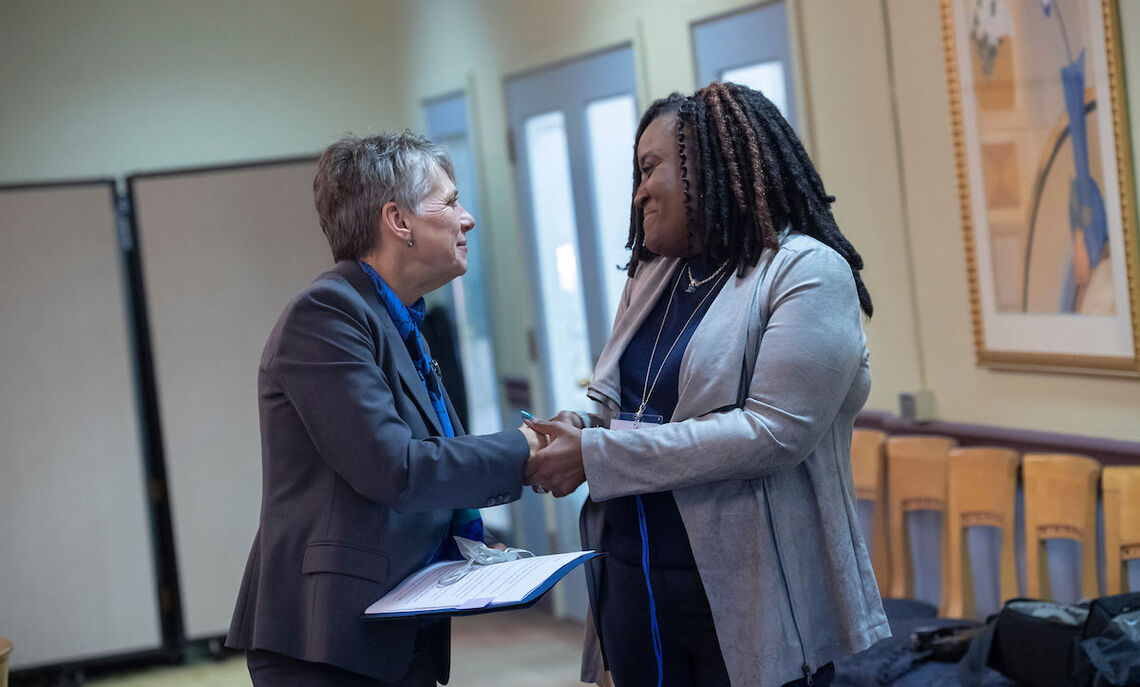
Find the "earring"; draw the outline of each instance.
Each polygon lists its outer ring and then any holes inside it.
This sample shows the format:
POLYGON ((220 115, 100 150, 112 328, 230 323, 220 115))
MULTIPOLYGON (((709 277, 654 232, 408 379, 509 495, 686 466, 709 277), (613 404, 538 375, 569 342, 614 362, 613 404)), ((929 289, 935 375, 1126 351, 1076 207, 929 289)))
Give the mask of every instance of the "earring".
POLYGON ((412 237, 410 235, 407 244, 408 247, 412 247, 414 245, 414 241, 412 237))

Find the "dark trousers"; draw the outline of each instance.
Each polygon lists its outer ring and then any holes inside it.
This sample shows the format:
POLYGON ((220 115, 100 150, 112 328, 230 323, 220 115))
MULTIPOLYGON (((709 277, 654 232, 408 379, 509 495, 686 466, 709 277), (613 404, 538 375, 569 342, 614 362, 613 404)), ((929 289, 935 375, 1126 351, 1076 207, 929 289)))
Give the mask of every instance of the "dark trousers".
MULTIPOLYGON (((696 569, 657 569, 650 571, 662 649, 663 687, 730 687, 730 682, 717 639, 706 595, 696 569)), ((642 568, 610 559, 605 562, 604 582, 599 597, 598 624, 610 671, 616 687, 656 687, 658 671, 651 633, 649 598, 642 568)))
POLYGON ((254 650, 246 652, 248 668, 254 687, 436 687, 429 651, 419 649, 414 656, 407 675, 395 682, 381 681, 326 664, 310 662, 271 652, 254 650))
MULTIPOLYGON (((730 687, 730 681, 717 638, 706 594, 696 569, 650 569, 662 651, 663 687, 730 687)), ((605 562, 604 581, 599 595, 598 624, 609 668, 616 687, 657 687, 658 669, 651 633, 649 600, 643 568, 610 559, 605 562)), ((830 662, 812 674, 812 687, 829 687, 834 676, 834 666, 830 662)), ((787 683, 784 687, 799 687, 807 684, 805 678, 787 683)))

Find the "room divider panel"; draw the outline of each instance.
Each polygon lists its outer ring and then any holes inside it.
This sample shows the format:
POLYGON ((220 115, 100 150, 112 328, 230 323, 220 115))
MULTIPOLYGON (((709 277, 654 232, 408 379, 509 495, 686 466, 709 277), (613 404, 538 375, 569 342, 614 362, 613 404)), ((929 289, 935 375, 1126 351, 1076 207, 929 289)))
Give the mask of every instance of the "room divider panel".
POLYGON ((118 656, 162 655, 163 643, 155 569, 155 541, 152 535, 137 401, 129 306, 124 284, 113 181, 98 181, 0 187, 0 390, 0 620, 0 634, 13 640, 12 670, 118 656))
POLYGON ((308 157, 258 164, 135 175, 127 179, 138 239, 156 391, 152 400, 158 414, 169 487, 185 635, 190 640, 218 637, 227 631, 258 517, 261 497, 261 472, 257 398, 257 368, 263 345, 285 304, 334 262, 314 211, 312 186, 317 160, 308 157))

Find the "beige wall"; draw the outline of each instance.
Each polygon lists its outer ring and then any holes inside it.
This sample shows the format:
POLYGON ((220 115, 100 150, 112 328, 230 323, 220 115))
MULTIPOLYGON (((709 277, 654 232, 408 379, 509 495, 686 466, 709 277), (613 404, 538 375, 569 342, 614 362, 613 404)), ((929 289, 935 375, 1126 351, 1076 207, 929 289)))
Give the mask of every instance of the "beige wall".
POLYGON ((899 390, 915 390, 922 386, 921 352, 916 343, 911 274, 897 162, 898 152, 893 125, 886 45, 886 31, 878 2, 831 3, 824 0, 814 0, 801 3, 803 47, 810 112, 814 136, 813 158, 829 191, 838 198, 833 208, 840 226, 865 259, 864 277, 875 306, 875 315, 865 326, 872 355, 873 385, 868 407, 894 411, 899 390))
POLYGON ((738 0, 646 0, 555 2, 524 0, 498 0, 478 3, 455 0, 428 0, 417 3, 418 11, 403 34, 415 54, 409 61, 407 108, 417 109, 424 99, 466 88, 471 98, 477 149, 482 152, 483 211, 480 226, 491 262, 488 269, 495 306, 496 362, 500 374, 528 376, 537 391, 542 389, 537 367, 528 361, 527 330, 534 327, 534 306, 528 270, 516 268, 527 263, 519 231, 513 182, 514 170, 509 161, 505 134, 507 126, 503 85, 504 77, 586 53, 632 43, 642 105, 673 90, 690 91, 695 87, 690 42, 690 22, 746 5, 738 0))
MULTIPOLYGON (((1140 436, 1140 381, 1067 375, 992 371, 974 366, 963 236, 959 216, 953 148, 940 42, 932 38, 941 32, 937 2, 889 1, 899 105, 902 158, 908 193, 907 216, 914 252, 919 331, 927 384, 935 392, 938 415, 943 419, 1137 440, 1140 436)), ((1140 79, 1140 3, 1122 2, 1122 26, 1130 85, 1140 79)), ((1129 106, 1134 116, 1140 104, 1134 102, 1129 106)))
MULTIPOLYGON (((866 279, 876 301, 876 315, 867 325, 876 381, 867 407, 895 411, 899 391, 932 390, 939 419, 1140 440, 1140 383, 1131 380, 988 370, 975 367, 937 1, 791 1, 794 38, 799 48, 800 97, 805 103, 809 146, 829 190, 840 199, 834 209, 843 228, 866 258, 866 279)), ((642 100, 693 87, 689 25, 693 21, 752 3, 733 2, 536 3, 532 2, 463 3, 435 0, 407 34, 421 45, 439 36, 438 48, 410 60, 409 108, 424 98, 466 87, 473 93, 483 160, 486 199, 483 226, 489 238, 500 341, 500 370, 514 374, 532 372, 525 362, 525 330, 533 325, 525 273, 506 268, 521 261, 512 180, 504 136, 502 76, 624 42, 634 44, 642 100)), ((1140 7, 1124 5, 1125 42, 1140 46, 1140 7)))
MULTIPOLYGON (((504 76, 622 43, 633 43, 643 105, 674 90, 689 91, 695 88, 690 28, 693 22, 754 4, 738 1, 630 0, 620 3, 495 2, 479 4, 434 0, 406 36, 415 44, 433 43, 438 47, 410 60, 410 107, 431 96, 467 87, 473 95, 486 197, 482 223, 493 259, 503 268, 492 266, 499 368, 505 374, 535 375, 536 370, 526 362, 526 330, 534 324, 526 272, 504 267, 522 263, 512 175, 504 133, 507 126, 502 85, 504 76)), ((868 286, 875 293, 896 292, 896 303, 883 300, 867 330, 876 361, 872 406, 893 409, 898 391, 922 386, 910 289, 898 287, 909 282, 887 74, 883 24, 878 3, 814 2, 790 3, 793 44, 800 58, 797 92, 807 106, 803 128, 830 191, 841 199, 835 209, 840 222, 866 257, 868 286)))
POLYGON ((368 132, 389 124, 403 125, 411 119, 398 95, 406 90, 399 51, 389 51, 391 24, 385 20, 390 3, 367 0, 338 0, 328 3, 305 0, 103 0, 5 0, 0 11, 0 182, 123 174, 128 172, 316 153, 345 131, 368 132))
MULTIPOLYGON (((195 1, 105 0, 100 3, 16 0, 0 4, 0 181, 70 177, 316 152, 342 132, 422 125, 422 100, 464 88, 470 96, 483 189, 481 227, 490 263, 499 373, 536 377, 525 343, 534 313, 521 242, 505 138, 506 120, 502 86, 504 76, 622 43, 633 43, 642 101, 694 86, 690 39, 691 22, 751 4, 737 0, 578 0, 339 0, 319 3, 302 0, 195 1)), ((932 389, 938 418, 1140 440, 1140 381, 978 369, 974 363, 937 0, 789 0, 809 148, 836 203, 837 218, 866 259, 866 278, 876 303, 876 315, 867 325, 876 379, 868 407, 894 411, 900 390, 932 389)), ((1122 2, 1127 73, 1140 76, 1140 3, 1122 2)), ((1133 128, 1140 126, 1140 104, 1130 106, 1133 128)))

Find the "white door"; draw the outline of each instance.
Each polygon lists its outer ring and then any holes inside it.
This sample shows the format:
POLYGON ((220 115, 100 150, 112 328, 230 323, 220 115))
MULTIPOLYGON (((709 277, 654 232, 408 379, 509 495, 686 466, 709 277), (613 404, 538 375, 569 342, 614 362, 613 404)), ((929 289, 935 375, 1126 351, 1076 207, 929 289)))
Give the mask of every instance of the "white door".
POLYGON ((702 86, 714 81, 734 82, 760 91, 777 107, 793 127, 798 127, 798 109, 795 101, 793 83, 793 64, 785 2, 781 0, 730 15, 695 24, 692 29, 697 82, 702 86))
MULTIPOLYGON (((485 276, 484 247, 481 228, 480 188, 475 155, 470 136, 467 97, 462 92, 427 100, 423 105, 429 138, 447 148, 453 163, 460 201, 476 221, 476 230, 468 234, 468 269, 465 275, 453 281, 436 295, 449 309, 456 327, 468 414, 466 430, 472 434, 486 434, 499 431, 504 427, 498 396, 498 379, 494 362, 492 328, 493 315, 489 284, 485 276)), ((510 504, 482 509, 484 524, 500 537, 510 542, 511 532, 510 504)), ((511 426, 517 426, 518 421, 510 417, 511 426)))
MULTIPOLYGON (((529 246, 531 274, 538 291, 536 336, 545 389, 534 414, 549 415, 561 409, 588 409, 585 387, 608 335, 626 277, 621 267, 628 263, 627 241, 632 190, 633 142, 638 114, 632 48, 625 46, 507 78, 505 85, 520 221, 529 246)), ((579 549, 578 512, 587 494, 584 486, 574 495, 555 501, 526 492, 522 503, 523 537, 526 546, 537 553, 579 549)), ((587 605, 583 580, 579 573, 556 588, 555 613, 584 619, 587 605)))

